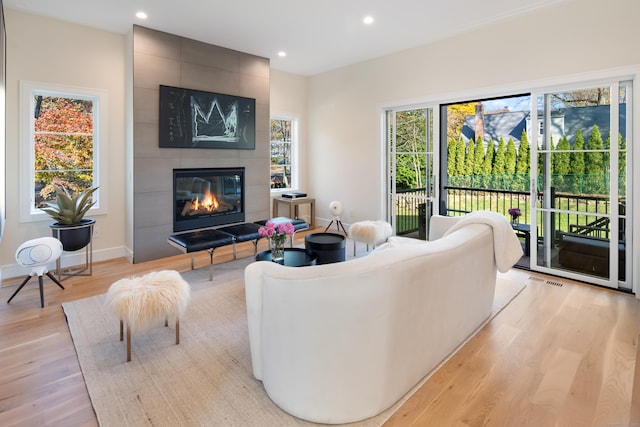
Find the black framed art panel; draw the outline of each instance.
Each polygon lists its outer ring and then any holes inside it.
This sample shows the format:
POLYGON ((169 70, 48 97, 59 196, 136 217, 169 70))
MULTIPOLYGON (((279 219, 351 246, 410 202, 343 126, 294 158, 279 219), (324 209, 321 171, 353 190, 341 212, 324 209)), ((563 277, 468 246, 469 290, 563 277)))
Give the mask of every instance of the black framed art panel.
POLYGON ((227 149, 255 149, 255 99, 203 91, 160 85, 160 109, 159 146, 165 148, 204 148, 227 149))

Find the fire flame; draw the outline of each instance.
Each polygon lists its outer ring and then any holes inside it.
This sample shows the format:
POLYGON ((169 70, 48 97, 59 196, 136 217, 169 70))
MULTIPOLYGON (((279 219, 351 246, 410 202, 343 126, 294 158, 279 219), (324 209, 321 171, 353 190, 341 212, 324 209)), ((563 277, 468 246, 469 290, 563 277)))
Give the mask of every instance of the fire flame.
POLYGON ((210 212, 215 210, 220 205, 217 199, 207 188, 201 202, 198 197, 192 202, 192 209, 197 211, 198 210, 202 210, 210 212))

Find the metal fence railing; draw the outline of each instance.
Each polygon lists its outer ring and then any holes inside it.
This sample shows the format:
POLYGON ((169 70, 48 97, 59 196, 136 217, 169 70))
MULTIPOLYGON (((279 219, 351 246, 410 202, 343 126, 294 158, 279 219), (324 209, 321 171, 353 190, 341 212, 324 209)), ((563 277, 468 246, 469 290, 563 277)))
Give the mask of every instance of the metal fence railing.
MULTIPOLYGON (((556 192, 552 187, 551 194, 551 207, 554 211, 551 216, 551 221, 554 230, 569 233, 580 233, 605 238, 609 236, 609 219, 602 216, 610 214, 610 198, 605 195, 580 195, 556 192), (572 212, 557 212, 557 210, 566 211, 572 212)), ((477 210, 488 210, 501 213, 509 218, 508 209, 519 207, 522 214, 518 221, 525 223, 531 223, 531 212, 530 193, 526 191, 517 191, 451 186, 444 186, 444 201, 441 205, 441 215, 459 216, 477 210)), ((425 187, 396 191, 396 234, 404 235, 418 232, 421 238, 425 238, 425 223, 430 214, 431 205, 426 200, 425 187)), ((625 206, 623 201, 619 204, 620 222, 620 237, 623 239, 625 206)), ((536 222, 543 225, 543 213, 540 212, 536 222)), ((538 200, 542 201, 544 194, 538 192, 538 200)))

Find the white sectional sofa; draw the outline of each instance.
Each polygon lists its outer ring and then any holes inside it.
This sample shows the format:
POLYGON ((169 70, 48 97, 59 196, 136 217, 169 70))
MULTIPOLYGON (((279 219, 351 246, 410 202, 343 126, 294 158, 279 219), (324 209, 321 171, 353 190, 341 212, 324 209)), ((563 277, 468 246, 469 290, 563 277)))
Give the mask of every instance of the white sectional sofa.
POLYGON ((436 367, 484 323, 491 313, 497 270, 506 271, 523 255, 520 245, 505 217, 493 213, 479 212, 458 218, 432 217, 429 242, 396 237, 367 256, 345 262, 308 267, 294 268, 268 262, 252 262, 244 272, 253 375, 262 382, 269 397, 282 409, 297 417, 314 422, 334 424, 352 422, 375 416, 395 403, 436 367))

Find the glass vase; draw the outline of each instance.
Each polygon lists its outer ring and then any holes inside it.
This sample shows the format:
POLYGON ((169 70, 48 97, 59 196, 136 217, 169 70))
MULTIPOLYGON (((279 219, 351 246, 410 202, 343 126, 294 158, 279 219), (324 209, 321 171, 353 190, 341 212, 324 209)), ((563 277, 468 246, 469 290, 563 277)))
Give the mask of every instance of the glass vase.
POLYGON ((271 243, 271 254, 272 262, 275 262, 280 264, 284 264, 284 243, 285 242, 281 241, 272 240, 271 243))
POLYGON ((516 215, 512 216, 512 224, 513 226, 517 226, 519 223, 519 216, 514 216, 516 215))

